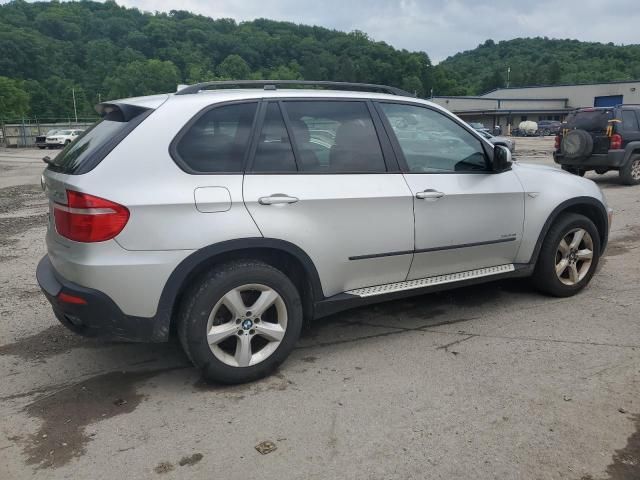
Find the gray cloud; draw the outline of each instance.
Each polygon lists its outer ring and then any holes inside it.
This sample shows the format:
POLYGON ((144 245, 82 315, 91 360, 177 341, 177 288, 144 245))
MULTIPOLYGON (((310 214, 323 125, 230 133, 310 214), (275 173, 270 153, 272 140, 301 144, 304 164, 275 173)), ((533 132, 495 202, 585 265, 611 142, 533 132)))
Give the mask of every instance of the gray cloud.
POLYGON ((497 0, 491 1, 463 0, 225 0, 117 0, 120 4, 136 7, 145 11, 168 11, 174 9, 187 10, 216 18, 229 17, 239 21, 264 18, 316 25, 347 31, 356 29, 364 31, 376 40, 387 42, 397 48, 426 51, 434 63, 460 51, 472 49, 489 38, 497 41, 519 37, 542 36, 624 44, 639 43, 640 8, 637 0, 617 0, 613 2, 598 0, 539 0, 527 1, 497 0))

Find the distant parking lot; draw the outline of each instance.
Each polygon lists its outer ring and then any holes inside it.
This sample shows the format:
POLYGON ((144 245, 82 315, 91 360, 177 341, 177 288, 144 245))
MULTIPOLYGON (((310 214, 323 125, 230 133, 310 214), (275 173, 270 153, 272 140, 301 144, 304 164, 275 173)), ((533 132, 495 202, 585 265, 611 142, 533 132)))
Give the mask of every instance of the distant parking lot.
MULTIPOLYGON (((35 281, 35 265, 44 253, 46 203, 39 186, 43 150, 0 150, 0 417, 0 478, 118 478, 407 479, 412 478, 630 480, 640 477, 640 187, 623 187, 614 171, 605 175, 587 174, 602 187, 615 214, 608 251, 593 281, 583 293, 568 299, 546 298, 532 291, 525 281, 503 281, 352 310, 318 322, 305 331, 297 350, 273 377, 238 387, 205 386, 176 343, 157 345, 115 344, 77 337, 58 324, 35 281), (255 447, 266 440, 277 449, 261 455, 255 447)), ((516 138, 516 160, 552 165, 553 137, 516 138)))

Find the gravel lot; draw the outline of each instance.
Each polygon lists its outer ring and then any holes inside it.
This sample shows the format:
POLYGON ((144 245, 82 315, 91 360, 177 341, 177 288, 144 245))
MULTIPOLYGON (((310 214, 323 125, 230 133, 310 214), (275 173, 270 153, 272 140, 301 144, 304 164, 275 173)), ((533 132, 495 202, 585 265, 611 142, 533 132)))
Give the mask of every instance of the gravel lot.
MULTIPOLYGON (((505 281, 358 309, 318 322, 305 332, 298 348, 277 374, 260 382, 236 387, 204 386, 176 343, 161 345, 112 344, 74 336, 57 323, 35 280, 35 265, 46 251, 43 242, 46 205, 39 187, 42 150, 0 150, 0 418, 0 479, 127 478, 399 479, 640 479, 640 202, 640 187, 623 187, 615 174, 590 175, 605 192, 615 213, 610 246, 591 285, 578 296, 567 299, 546 298, 531 291, 525 281, 505 281), (263 456, 254 447, 264 441, 271 441, 278 449, 263 456)), ((552 137, 517 140, 518 160, 551 164, 552 137)))

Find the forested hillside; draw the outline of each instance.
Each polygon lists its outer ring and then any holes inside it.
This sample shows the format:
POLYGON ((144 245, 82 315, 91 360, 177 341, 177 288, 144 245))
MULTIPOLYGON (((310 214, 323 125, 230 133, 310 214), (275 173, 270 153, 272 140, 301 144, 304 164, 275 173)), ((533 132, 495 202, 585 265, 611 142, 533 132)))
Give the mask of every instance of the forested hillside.
POLYGON ((93 104, 100 100, 137 95, 174 91, 177 84, 219 79, 304 79, 369 82, 397 86, 420 95, 457 95, 476 94, 505 85, 508 66, 511 70, 510 85, 603 81, 640 78, 640 46, 616 46, 570 40, 518 39, 496 43, 489 40, 475 49, 456 55, 433 67, 427 53, 398 50, 383 42, 371 40, 364 32, 345 33, 324 28, 262 19, 239 23, 231 19, 214 19, 182 11, 153 14, 119 6, 116 2, 28 2, 17 0, 0 6, 0 120, 23 116, 66 117, 73 113, 72 88, 75 92, 80 116, 93 114, 93 104))
POLYGON ((472 94, 479 94, 495 88, 505 86, 508 74, 506 69, 511 68, 509 82, 511 86, 574 83, 602 82, 620 80, 640 79, 640 45, 617 46, 611 43, 607 44, 584 42, 573 40, 558 40, 543 38, 520 38, 496 43, 490 39, 475 49, 454 55, 439 64, 453 80, 457 88, 461 88, 472 94))
POLYGON ((75 88, 81 113, 91 113, 93 104, 105 99, 174 91, 177 84, 216 79, 305 79, 373 82, 398 86, 422 95, 431 87, 431 64, 427 54, 420 52, 399 51, 384 43, 371 41, 363 32, 344 33, 323 28, 266 20, 238 23, 230 19, 213 19, 181 11, 153 14, 119 6, 114 2, 69 2, 31 3, 15 1, 0 6, 0 100, 0 115, 5 117, 25 114, 51 117, 69 115, 72 108, 71 89, 75 88))

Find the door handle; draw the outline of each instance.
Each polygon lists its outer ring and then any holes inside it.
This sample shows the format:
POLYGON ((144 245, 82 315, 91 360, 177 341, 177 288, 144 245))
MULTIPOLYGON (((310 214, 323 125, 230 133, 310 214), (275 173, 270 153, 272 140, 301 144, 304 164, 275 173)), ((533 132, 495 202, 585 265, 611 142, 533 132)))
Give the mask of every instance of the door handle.
POLYGON ((294 203, 299 201, 298 197, 294 197, 283 194, 275 194, 265 197, 260 197, 258 200, 259 204, 264 205, 289 204, 294 203))
POLYGON ((446 195, 445 194, 445 193, 431 189, 428 189, 421 192, 417 192, 415 196, 419 199, 434 200, 436 200, 446 195))

